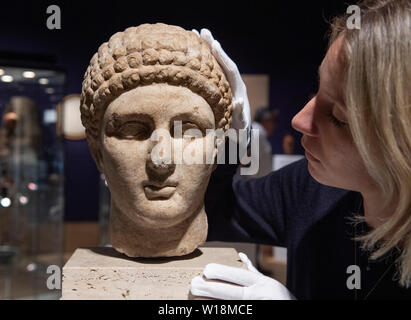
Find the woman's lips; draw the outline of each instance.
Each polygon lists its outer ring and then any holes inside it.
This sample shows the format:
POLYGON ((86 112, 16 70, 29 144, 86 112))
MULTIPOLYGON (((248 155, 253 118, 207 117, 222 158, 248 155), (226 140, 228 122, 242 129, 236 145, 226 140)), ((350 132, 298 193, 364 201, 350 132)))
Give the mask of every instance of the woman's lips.
POLYGON ((176 186, 172 185, 168 185, 160 186, 152 185, 148 184, 150 185, 145 185, 143 188, 146 196, 148 200, 166 200, 170 198, 174 193, 176 189, 176 186))
POLYGON ((301 144, 305 151, 305 155, 307 159, 315 162, 320 162, 317 158, 312 155, 307 149, 305 145, 305 137, 304 135, 301 139, 301 144))

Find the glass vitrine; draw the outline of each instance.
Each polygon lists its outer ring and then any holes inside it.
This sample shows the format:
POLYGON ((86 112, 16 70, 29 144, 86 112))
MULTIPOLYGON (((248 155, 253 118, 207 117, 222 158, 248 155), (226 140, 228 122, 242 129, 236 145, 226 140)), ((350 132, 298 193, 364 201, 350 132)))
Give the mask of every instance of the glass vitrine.
POLYGON ((61 268, 63 263, 63 206, 64 202, 63 183, 63 150, 61 138, 56 131, 56 124, 58 117, 56 106, 65 94, 65 72, 58 70, 9 66, 0 66, 0 249, 0 299, 15 299, 58 298, 61 292, 47 288, 48 268, 55 265, 61 268))

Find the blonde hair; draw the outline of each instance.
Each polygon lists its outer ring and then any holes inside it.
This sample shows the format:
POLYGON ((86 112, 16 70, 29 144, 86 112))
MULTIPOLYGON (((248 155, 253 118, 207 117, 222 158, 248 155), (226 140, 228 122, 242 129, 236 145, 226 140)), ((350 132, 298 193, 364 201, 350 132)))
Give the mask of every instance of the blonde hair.
POLYGON ((362 1, 359 5, 361 12, 361 26, 359 30, 347 28, 346 24, 348 15, 336 18, 332 24, 330 44, 339 36, 343 36, 345 69, 345 102, 347 107, 351 134, 370 175, 382 190, 386 207, 395 200, 393 215, 379 226, 368 233, 357 238, 362 244, 363 249, 372 251, 371 259, 377 259, 395 247, 400 249, 401 253, 397 260, 397 265, 400 285, 407 287, 411 285, 411 86, 411 2, 407 0, 374 0, 372 1, 362 1))

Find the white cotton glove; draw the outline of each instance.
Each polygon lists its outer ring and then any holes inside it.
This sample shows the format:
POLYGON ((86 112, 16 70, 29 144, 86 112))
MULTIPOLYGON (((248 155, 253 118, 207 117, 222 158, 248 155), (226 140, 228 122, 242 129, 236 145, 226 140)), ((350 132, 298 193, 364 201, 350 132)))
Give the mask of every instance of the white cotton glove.
POLYGON ((248 142, 249 141, 251 125, 250 105, 248 99, 247 90, 236 64, 232 61, 224 51, 218 41, 214 39, 211 33, 208 29, 202 29, 200 34, 196 29, 191 30, 208 43, 211 49, 213 55, 222 68, 231 87, 233 98, 232 102, 233 110, 231 127, 235 129, 247 129, 248 142))
POLYGON ((240 260, 247 265, 248 270, 219 264, 211 263, 205 267, 203 274, 206 280, 199 276, 195 277, 191 283, 191 291, 192 295, 225 300, 293 300, 295 299, 289 290, 279 282, 258 272, 244 253, 239 253, 240 260), (208 280, 220 280, 225 281, 225 283, 210 281, 208 280))

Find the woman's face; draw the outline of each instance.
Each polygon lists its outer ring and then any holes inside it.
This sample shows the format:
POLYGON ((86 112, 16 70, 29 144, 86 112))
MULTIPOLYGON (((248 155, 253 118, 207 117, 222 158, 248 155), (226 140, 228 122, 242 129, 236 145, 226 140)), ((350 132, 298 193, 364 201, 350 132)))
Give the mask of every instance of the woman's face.
POLYGON ((343 69, 342 54, 343 38, 339 37, 332 45, 328 51, 319 69, 319 76, 320 80, 318 92, 292 120, 292 127, 303 134, 301 143, 305 150, 305 154, 308 161, 308 170, 314 179, 323 184, 349 190, 360 191, 374 183, 368 174, 350 133, 346 112, 346 107, 343 101, 343 69))

